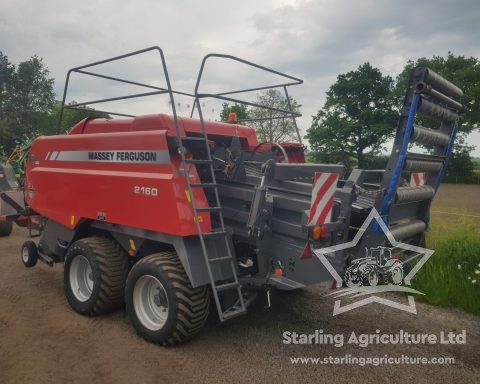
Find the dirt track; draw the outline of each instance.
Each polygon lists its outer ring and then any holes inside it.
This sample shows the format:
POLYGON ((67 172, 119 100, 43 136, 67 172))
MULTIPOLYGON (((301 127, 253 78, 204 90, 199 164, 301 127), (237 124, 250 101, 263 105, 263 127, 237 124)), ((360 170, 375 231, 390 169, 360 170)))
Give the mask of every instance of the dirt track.
POLYGON ((417 302, 418 316, 375 304, 334 317, 332 313, 334 299, 325 296, 326 288, 310 288, 304 292, 276 295, 273 299, 273 308, 264 311, 261 301, 247 316, 220 326, 212 315, 206 328, 197 338, 182 346, 168 349, 149 344, 136 336, 123 310, 100 318, 87 318, 74 313, 68 306, 63 294, 63 266, 47 267, 40 263, 34 269, 26 269, 20 264, 19 249, 25 235, 24 231, 16 227, 12 236, 0 240, 0 383, 103 382, 108 383, 225 382, 289 382, 370 383, 389 382, 480 383, 480 318, 455 310, 437 308, 417 302), (397 333, 400 329, 412 333, 434 333, 467 330, 467 345, 375 345, 363 348, 350 344, 340 348, 322 345, 304 346, 282 344, 283 331, 310 333, 317 329, 323 329, 325 333, 342 333, 347 339, 351 333, 374 333, 378 327, 382 333, 397 333), (389 365, 360 367, 355 365, 293 365, 288 358, 292 356, 346 356, 398 356, 403 355, 429 357, 454 356, 456 365, 389 365))

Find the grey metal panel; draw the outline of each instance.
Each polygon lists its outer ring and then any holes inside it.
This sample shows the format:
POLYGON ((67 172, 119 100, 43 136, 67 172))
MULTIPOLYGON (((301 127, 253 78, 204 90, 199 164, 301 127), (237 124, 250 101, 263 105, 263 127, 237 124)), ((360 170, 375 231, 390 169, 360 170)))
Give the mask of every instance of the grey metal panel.
MULTIPOLYGON (((274 216, 272 219, 271 229, 273 232, 282 234, 293 237, 302 238, 306 238, 306 234, 302 231, 302 227, 299 222, 298 224, 291 222, 280 220, 274 216)), ((224 219, 229 220, 236 221, 240 223, 246 223, 248 219, 249 213, 248 211, 242 211, 236 210, 224 205, 223 207, 224 219)))
MULTIPOLYGON (((15 190, 14 191, 10 190, 11 191, 2 191, 2 195, 4 194, 14 202, 20 207, 25 208, 24 201, 24 195, 23 191, 15 190)), ((1 198, 0 199, 0 215, 5 216, 14 215, 18 213, 16 209, 1 198)))
POLYGON ((343 165, 333 164, 300 164, 278 163, 273 168, 273 178, 278 181, 287 180, 307 178, 313 178, 316 172, 337 173, 342 177, 346 169, 343 165))
POLYGON ((7 164, 0 164, 0 191, 4 191, 17 190, 19 187, 16 177, 15 172, 11 165, 7 164))
POLYGON ((67 249, 75 235, 75 231, 61 224, 49 219, 46 223, 41 237, 39 241, 39 250, 43 253, 49 256, 56 256, 58 259, 63 260, 64 255, 67 249))
POLYGON ((226 184, 218 183, 218 189, 220 194, 222 198, 225 197, 229 197, 239 199, 250 202, 252 200, 254 193, 253 189, 247 188, 241 185, 237 186, 234 184, 226 184))
POLYGON ((301 211, 308 210, 310 207, 310 203, 309 199, 307 200, 298 198, 294 196, 286 197, 287 196, 274 195, 274 201, 273 199, 274 208, 284 209, 288 210, 301 211))
MULTIPOLYGON (((271 188, 269 188, 269 194, 273 196, 274 202, 274 207, 282 209, 297 211, 299 212, 310 208, 310 195, 288 193, 271 188)), ((251 202, 254 194, 252 189, 246 185, 236 184, 218 184, 219 193, 221 194, 222 204, 223 205, 226 198, 236 199, 248 202, 251 202)), ((311 186, 309 186, 310 190, 311 195, 311 186)))

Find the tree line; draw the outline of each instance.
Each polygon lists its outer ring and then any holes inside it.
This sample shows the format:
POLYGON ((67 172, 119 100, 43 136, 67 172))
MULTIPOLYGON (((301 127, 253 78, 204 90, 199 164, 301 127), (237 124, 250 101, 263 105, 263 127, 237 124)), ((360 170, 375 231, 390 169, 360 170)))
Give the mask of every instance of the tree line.
POLYGON ((4 53, 0 51, 0 161, 5 161, 15 150, 20 148, 20 152, 25 151, 36 136, 56 134, 57 130, 62 133, 66 131, 79 121, 88 116, 101 117, 107 116, 91 109, 87 111, 65 110, 61 127, 58 127, 61 107, 61 102, 55 99, 54 80, 42 58, 35 55, 17 65, 12 64, 4 53))

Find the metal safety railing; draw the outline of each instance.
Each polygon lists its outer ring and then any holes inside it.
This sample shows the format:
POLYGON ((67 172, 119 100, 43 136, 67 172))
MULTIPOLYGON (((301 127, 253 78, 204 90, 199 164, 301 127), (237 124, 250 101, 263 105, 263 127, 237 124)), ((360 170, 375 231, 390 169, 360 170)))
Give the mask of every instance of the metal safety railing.
POLYGON ((299 143, 302 143, 300 132, 296 120, 301 114, 293 110, 290 97, 287 88, 291 86, 303 84, 303 80, 240 58, 230 55, 212 53, 207 55, 203 58, 195 87, 195 100, 192 107, 191 117, 192 116, 196 105, 198 109, 200 118, 203 119, 200 115, 202 114, 199 99, 212 98, 243 105, 268 110, 274 112, 280 113, 280 115, 260 118, 250 118, 239 120, 239 122, 252 122, 264 120, 270 120, 291 118, 298 138, 299 143), (212 58, 226 59, 243 64, 249 67, 255 68, 268 73, 276 75, 289 80, 283 83, 250 88, 245 88, 227 92, 213 93, 203 93, 199 91, 205 68, 207 61, 212 58), (236 95, 244 93, 273 89, 282 88, 288 108, 286 109, 272 107, 231 97, 227 97, 227 95, 236 95))

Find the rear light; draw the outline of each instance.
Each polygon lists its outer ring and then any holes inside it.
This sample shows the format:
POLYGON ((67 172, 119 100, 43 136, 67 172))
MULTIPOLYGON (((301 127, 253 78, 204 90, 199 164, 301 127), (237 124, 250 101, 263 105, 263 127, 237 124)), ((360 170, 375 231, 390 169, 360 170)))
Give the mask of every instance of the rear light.
POLYGON ((321 238, 325 238, 326 237, 328 233, 327 228, 325 225, 316 225, 313 227, 312 234, 312 238, 313 240, 317 240, 321 238))
POLYGON ((283 273, 282 269, 280 267, 276 267, 274 270, 274 273, 275 277, 282 277, 283 273))

